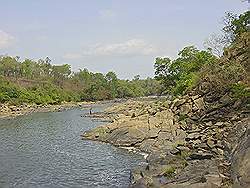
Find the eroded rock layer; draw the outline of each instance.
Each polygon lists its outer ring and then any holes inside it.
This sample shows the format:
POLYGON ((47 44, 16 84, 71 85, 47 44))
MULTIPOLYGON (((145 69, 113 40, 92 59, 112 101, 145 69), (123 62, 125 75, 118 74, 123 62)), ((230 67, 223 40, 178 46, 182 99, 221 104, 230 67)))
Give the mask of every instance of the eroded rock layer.
MULTIPOLYGON (((83 134, 83 138, 111 143, 116 146, 129 147, 134 147, 149 154, 147 158, 147 165, 136 169, 132 173, 132 187, 200 188, 226 187, 245 188, 250 187, 250 118, 249 114, 250 110, 248 95, 238 98, 232 96, 229 89, 220 82, 230 80, 231 78, 216 79, 207 77, 203 77, 197 86, 187 95, 176 99, 172 101, 165 100, 157 101, 131 101, 108 109, 105 113, 106 117, 110 118, 112 122, 107 125, 96 128, 83 134)), ((224 70, 227 64, 240 64, 244 69, 244 75, 238 77, 236 80, 238 84, 243 83, 249 86, 249 33, 245 33, 229 48, 225 50, 224 56, 219 61, 220 70, 224 70)), ((228 83, 234 83, 234 80, 228 83)))
POLYGON ((148 101, 144 102, 140 101, 131 101, 108 109, 105 113, 113 122, 84 133, 83 137, 88 139, 111 143, 116 146, 127 147, 134 147, 149 154, 147 158, 148 165, 137 169, 132 174, 133 178, 132 182, 135 187, 139 186, 146 187, 152 186, 159 187, 218 187, 230 185, 233 181, 241 185, 248 184, 249 180, 249 113, 246 108, 239 108, 243 105, 241 101, 232 100, 230 97, 222 96, 228 100, 221 99, 212 105, 206 103, 202 96, 197 95, 195 96, 186 96, 171 102, 167 101, 148 101))

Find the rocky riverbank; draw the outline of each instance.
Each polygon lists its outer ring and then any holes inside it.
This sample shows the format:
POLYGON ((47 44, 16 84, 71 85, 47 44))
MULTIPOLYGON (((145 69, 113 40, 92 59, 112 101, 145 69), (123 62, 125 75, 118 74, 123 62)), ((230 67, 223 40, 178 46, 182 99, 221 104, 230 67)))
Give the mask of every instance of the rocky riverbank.
POLYGON ((84 139, 95 140, 110 143, 119 147, 132 147, 149 154, 146 159, 147 163, 144 167, 136 168, 132 173, 132 178, 131 187, 155 187, 178 188, 210 188, 217 187, 250 188, 250 120, 249 79, 249 33, 245 33, 229 48, 227 48, 217 64, 219 65, 216 76, 211 71, 209 75, 204 74, 198 84, 186 95, 171 101, 166 100, 152 101, 131 101, 109 108, 103 115, 99 115, 110 119, 111 123, 98 127, 83 134, 84 139), (241 69, 237 69, 231 73, 228 67, 232 66, 232 62, 244 69, 243 73, 234 79, 233 76, 241 69), (232 86, 236 85, 240 86, 244 82, 248 87, 244 89, 237 89, 232 93, 232 86))
POLYGON ((147 158, 147 165, 136 169, 132 173, 132 187, 219 187, 230 187, 232 184, 239 187, 246 187, 250 185, 250 165, 249 161, 250 157, 250 152, 249 148, 250 144, 249 131, 250 122, 249 113, 249 107, 244 101, 234 100, 228 95, 221 96, 216 101, 210 102, 206 96, 196 95, 188 95, 171 101, 164 100, 158 101, 130 101, 107 109, 102 117, 108 118, 113 122, 108 124, 86 132, 83 135, 84 139, 96 140, 109 143, 121 147, 133 147, 141 151, 149 154, 147 158))
POLYGON ((69 109, 76 107, 79 107, 87 105, 93 104, 93 102, 82 102, 76 103, 65 103, 58 105, 44 105, 28 104, 18 105, 20 106, 5 104, 0 104, 0 118, 10 118, 14 117, 28 114, 36 112, 46 112, 61 111, 69 109))

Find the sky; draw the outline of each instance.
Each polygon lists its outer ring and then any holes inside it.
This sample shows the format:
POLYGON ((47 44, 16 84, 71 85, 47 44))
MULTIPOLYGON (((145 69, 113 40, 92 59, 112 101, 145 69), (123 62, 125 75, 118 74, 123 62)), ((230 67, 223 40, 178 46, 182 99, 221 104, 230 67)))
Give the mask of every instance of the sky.
POLYGON ((36 60, 40 58, 44 59, 47 55, 51 59, 53 64, 62 64, 69 63, 74 71, 86 68, 92 71, 105 73, 109 71, 115 71, 119 78, 129 79, 139 74, 143 78, 152 77, 154 73, 153 66, 156 57, 165 57, 176 58, 179 51, 185 46, 194 45, 202 50, 204 42, 211 34, 219 32, 222 26, 222 18, 227 10, 238 14, 248 10, 249 6, 247 1, 243 2, 240 0, 0 0, 0 55, 4 55, 19 56, 23 59, 28 58, 36 60))

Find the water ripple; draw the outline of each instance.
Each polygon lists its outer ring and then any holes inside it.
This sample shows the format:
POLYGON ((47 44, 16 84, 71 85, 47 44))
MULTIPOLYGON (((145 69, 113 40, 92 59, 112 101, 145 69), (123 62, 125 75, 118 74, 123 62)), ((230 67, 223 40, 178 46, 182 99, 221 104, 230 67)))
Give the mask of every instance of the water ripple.
POLYGON ((76 109, 68 111, 55 113, 38 113, 9 120, 0 120, 0 187, 7 188, 11 187, 26 188, 34 187, 45 188, 60 188, 69 187, 76 188, 85 187, 89 188, 94 187, 127 187, 129 183, 129 173, 132 168, 144 160, 141 156, 129 153, 125 150, 115 148, 110 145, 101 143, 82 140, 79 135, 84 131, 98 126, 101 122, 94 122, 87 118, 80 117, 85 112, 84 110, 76 109))

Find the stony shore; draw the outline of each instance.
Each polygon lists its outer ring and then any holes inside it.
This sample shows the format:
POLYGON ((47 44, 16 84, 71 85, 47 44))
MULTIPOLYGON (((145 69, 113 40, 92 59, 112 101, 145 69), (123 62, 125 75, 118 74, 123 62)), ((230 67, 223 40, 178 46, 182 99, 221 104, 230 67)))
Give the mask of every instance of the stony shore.
POLYGON ((250 187, 250 128, 250 124, 249 107, 242 101, 232 99, 229 95, 225 94, 212 101, 208 96, 194 95, 189 95, 170 101, 166 100, 154 101, 136 101, 130 100, 124 103, 108 108, 104 113, 93 115, 97 118, 105 118, 110 120, 111 122, 107 124, 86 132, 82 135, 84 139, 95 140, 110 143, 116 146, 121 147, 135 148, 149 155, 146 157, 147 165, 136 168, 132 173, 132 178, 131 187, 162 187, 177 188, 181 187, 194 188, 231 187, 250 187))
POLYGON ((69 102, 67 103, 63 103, 59 105, 44 105, 28 104, 18 105, 20 106, 5 104, 0 104, 0 118, 11 118, 23 115, 25 115, 36 112, 48 112, 61 111, 69 109, 76 107, 87 106, 85 105, 95 104, 92 102, 78 102, 72 103, 74 102, 69 102))

